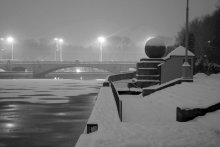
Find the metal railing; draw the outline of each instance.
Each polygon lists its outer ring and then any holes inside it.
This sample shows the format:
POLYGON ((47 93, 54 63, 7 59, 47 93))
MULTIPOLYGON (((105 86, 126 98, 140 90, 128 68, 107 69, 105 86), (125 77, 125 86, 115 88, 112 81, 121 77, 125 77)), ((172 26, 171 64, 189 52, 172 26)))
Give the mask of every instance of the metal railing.
POLYGON ((121 122, 122 120, 122 102, 119 98, 119 95, 116 89, 115 88, 115 87, 111 81, 110 83, 113 94, 116 104, 118 113, 120 120, 121 122))
POLYGON ((73 61, 29 61, 13 60, 0 60, 0 63, 6 63, 10 62, 11 64, 15 63, 13 64, 41 64, 39 63, 48 64, 55 64, 53 63, 58 64, 136 64, 135 60, 134 62, 130 61, 101 61, 103 62, 97 61, 81 61, 77 60, 73 61))

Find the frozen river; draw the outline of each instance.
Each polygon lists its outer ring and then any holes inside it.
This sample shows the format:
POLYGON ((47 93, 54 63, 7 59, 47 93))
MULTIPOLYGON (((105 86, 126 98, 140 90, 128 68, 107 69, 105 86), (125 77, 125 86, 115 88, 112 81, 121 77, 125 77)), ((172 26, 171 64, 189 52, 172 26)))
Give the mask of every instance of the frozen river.
POLYGON ((93 80, 84 81, 76 80, 66 80, 38 79, 21 79, 17 80, 0 80, 0 147, 66 147, 73 147, 75 144, 79 136, 83 131, 96 99, 97 94, 102 83, 101 81, 93 80))

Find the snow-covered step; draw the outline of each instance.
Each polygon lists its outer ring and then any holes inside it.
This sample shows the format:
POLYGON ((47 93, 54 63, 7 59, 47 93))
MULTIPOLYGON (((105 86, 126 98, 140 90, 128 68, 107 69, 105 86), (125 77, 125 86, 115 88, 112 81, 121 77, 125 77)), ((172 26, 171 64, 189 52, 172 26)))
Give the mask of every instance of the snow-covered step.
POLYGON ((157 70, 159 68, 139 68, 137 69, 144 70, 157 70))
POLYGON ((157 75, 136 75, 137 80, 138 79, 149 80, 159 80, 160 79, 160 75, 159 74, 157 75))
POLYGON ((134 84, 138 87, 142 88, 147 87, 158 84, 159 83, 161 82, 158 80, 137 80, 134 84))
POLYGON ((159 77, 161 75, 137 75, 136 73, 136 76, 141 76, 145 77, 149 76, 154 77, 159 77))
POLYGON ((137 71, 137 75, 160 75, 160 70, 156 68, 138 68, 137 71))
POLYGON ((161 81, 159 80, 148 80, 140 79, 142 80, 137 79, 136 82, 152 82, 159 83, 161 81))
POLYGON ((153 67, 157 68, 156 67, 160 64, 164 62, 162 62, 158 61, 160 62, 156 61, 149 61, 151 62, 148 61, 146 62, 138 62, 137 64, 137 68, 145 68, 150 67, 148 68, 153 67))
POLYGON ((151 62, 155 61, 159 62, 160 61, 161 62, 166 61, 164 59, 160 58, 144 58, 139 60, 142 62, 151 62))

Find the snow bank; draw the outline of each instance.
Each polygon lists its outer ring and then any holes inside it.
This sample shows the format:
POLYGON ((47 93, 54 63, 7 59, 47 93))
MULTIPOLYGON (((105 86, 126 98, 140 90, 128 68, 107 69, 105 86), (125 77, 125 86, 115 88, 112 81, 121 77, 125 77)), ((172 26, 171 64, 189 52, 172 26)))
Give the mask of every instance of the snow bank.
POLYGON ((139 96, 121 95, 120 98, 123 103, 123 122, 116 120, 116 106, 113 106, 113 97, 109 97, 108 93, 102 92, 99 96, 93 112, 94 117, 93 119, 97 121, 100 126, 99 130, 94 133, 81 135, 76 147, 84 147, 88 146, 95 147, 169 147, 216 147, 220 146, 220 110, 195 119, 189 122, 176 122, 176 106, 187 107, 205 107, 220 101, 220 89, 219 91, 220 83, 220 75, 213 75, 208 77, 202 74, 196 75, 193 83, 184 83, 167 88, 145 97, 139 96))

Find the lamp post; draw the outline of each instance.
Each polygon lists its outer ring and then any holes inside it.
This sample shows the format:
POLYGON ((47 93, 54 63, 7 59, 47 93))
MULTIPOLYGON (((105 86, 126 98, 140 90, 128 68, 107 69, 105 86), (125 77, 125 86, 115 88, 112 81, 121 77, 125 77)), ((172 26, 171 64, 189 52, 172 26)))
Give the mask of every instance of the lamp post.
POLYGON ((14 38, 10 36, 8 37, 6 38, 8 39, 6 39, 9 44, 10 42, 11 46, 11 60, 14 60, 14 53, 13 52, 14 48, 13 43, 14 45, 14 38))
POLYGON ((182 66, 182 78, 185 79, 192 79, 193 74, 192 76, 191 66, 188 62, 188 28, 189 12, 189 0, 187 0, 186 9, 186 24, 185 28, 186 26, 185 37, 185 55, 184 62, 182 66))
POLYGON ((54 61, 58 60, 57 59, 58 46, 58 41, 59 39, 58 38, 54 38, 55 44, 56 42, 56 47, 54 57, 54 61))
POLYGON ((56 43, 56 48, 54 60, 56 61, 57 57, 58 55, 60 59, 61 62, 62 60, 62 46, 63 42, 64 42, 62 38, 54 38, 54 40, 56 43), (59 56, 57 53, 59 50, 59 56))
POLYGON ((185 42, 185 48, 186 46, 185 53, 185 62, 188 62, 188 24, 189 10, 189 0, 187 0, 186 13, 186 26, 185 39, 186 37, 185 42))
POLYGON ((3 58, 3 49, 4 51, 3 47, 3 43, 5 40, 5 38, 0 38, 1 43, 2 41, 0 48, 1 46, 0 52, 1 50, 1 56, 0 56, 2 60, 3 58))
POLYGON ((60 61, 63 61, 62 56, 62 49, 63 39, 61 37, 59 40, 60 53, 60 61))
POLYGON ((102 54, 103 44, 105 41, 106 40, 105 37, 101 36, 99 37, 97 38, 99 39, 97 39, 100 44, 100 61, 101 63, 103 59, 102 58, 102 54))

